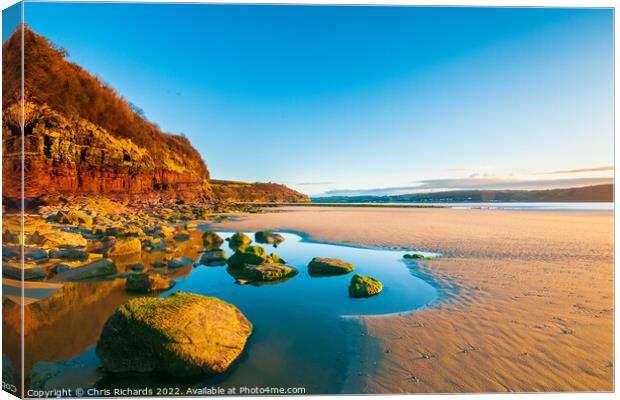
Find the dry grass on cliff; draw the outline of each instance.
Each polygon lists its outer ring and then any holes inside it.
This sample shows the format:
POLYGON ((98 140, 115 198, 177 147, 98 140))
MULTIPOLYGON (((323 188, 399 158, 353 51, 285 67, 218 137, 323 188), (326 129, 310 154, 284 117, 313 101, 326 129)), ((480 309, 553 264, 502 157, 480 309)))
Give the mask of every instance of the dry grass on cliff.
MULTIPOLYGON (((172 152, 179 154, 187 165, 198 174, 208 179, 208 172, 200 155, 192 146, 188 139, 183 136, 164 133, 154 124, 135 112, 130 104, 111 87, 79 66, 66 60, 67 51, 56 46, 27 27, 24 31, 25 77, 25 93, 28 98, 40 103, 44 103, 69 118, 78 117, 83 118, 105 129, 115 136, 129 139, 141 147, 149 149, 156 159, 167 159, 166 155, 172 152)), ((21 71, 20 70, 21 51, 20 28, 3 44, 3 106, 5 107, 19 97, 21 71)))

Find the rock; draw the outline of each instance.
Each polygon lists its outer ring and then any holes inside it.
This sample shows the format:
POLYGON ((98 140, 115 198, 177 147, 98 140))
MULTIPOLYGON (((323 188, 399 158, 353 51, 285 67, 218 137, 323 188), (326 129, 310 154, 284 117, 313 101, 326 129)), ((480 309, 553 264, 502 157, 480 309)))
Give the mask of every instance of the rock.
POLYGON ((38 362, 33 365, 29 375, 29 390, 66 390, 87 389, 95 387, 96 383, 103 378, 104 371, 99 368, 88 366, 83 362, 78 359, 70 359, 72 360, 45 362, 38 362))
POLYGON ((412 254, 405 254, 403 257, 403 258, 408 259, 419 259, 430 260, 433 258, 431 257, 427 257, 421 254, 414 253, 412 254))
POLYGON ((280 257, 275 253, 271 253, 269 257, 269 258, 272 263, 281 264, 286 264, 286 261, 280 257))
POLYGON ((2 246, 2 258, 5 259, 16 259, 20 258, 20 254, 21 254, 20 250, 20 246, 2 246))
POLYGON ((251 243, 251 239, 245 234, 241 232, 237 232, 226 240, 229 241, 229 246, 233 251, 238 252, 243 252, 251 243))
POLYGON ((258 265, 263 263, 267 261, 268 257, 265 251, 262 247, 258 246, 249 246, 243 251, 238 251, 229 258, 228 257, 227 264, 232 268, 242 268, 248 265, 258 265))
POLYGON ((381 292, 383 286, 381 282, 371 277, 355 274, 352 278, 349 285, 349 293, 350 297, 355 298, 359 298, 368 297, 376 295, 381 292))
POLYGON ((261 243, 268 244, 277 245, 284 241, 285 240, 284 236, 283 236, 279 234, 266 231, 259 231, 255 233, 255 238, 256 242, 261 243))
POLYGON ((109 246, 105 252, 106 257, 113 257, 127 255, 132 254, 141 253, 142 247, 141 241, 136 237, 131 238, 126 238, 114 240, 109 246))
POLYGON ((249 282, 269 282, 278 281, 295 276, 299 273, 295 268, 281 264, 273 263, 265 263, 258 265, 248 265, 244 268, 240 269, 230 269, 229 273, 239 281, 244 283, 249 282))
POLYGON ((338 259, 330 258, 322 258, 314 257, 308 265, 308 271, 310 275, 333 275, 346 274, 354 270, 355 266, 351 264, 338 259))
POLYGON ((58 259, 62 259, 76 261, 84 261, 89 258, 89 254, 85 251, 74 249, 64 249, 60 250, 50 250, 49 255, 50 258, 58 259))
POLYGON ((46 250, 44 249, 34 247, 30 247, 24 246, 24 258, 28 260, 43 260, 48 258, 48 254, 46 250))
POLYGON ((162 237, 166 239, 172 239, 176 231, 173 227, 165 225, 161 225, 156 228, 155 233, 162 237))
POLYGON ((68 265, 63 263, 59 263, 52 268, 52 272, 56 273, 56 274, 64 272, 69 270, 72 268, 68 265))
POLYGON ((22 268, 21 264, 16 262, 2 262, 2 274, 15 279, 22 280, 22 270, 23 268, 24 280, 33 280, 45 278, 46 274, 45 269, 39 265, 26 263, 22 268))
POLYGON ((168 290, 174 285, 174 281, 167 277, 157 274, 140 273, 142 274, 134 274, 127 277, 125 286, 126 290, 132 292, 149 293, 157 291, 168 290))
POLYGON ((174 239, 178 241, 186 241, 190 239, 190 235, 189 232, 185 231, 179 231, 174 234, 174 239))
POLYGON ((133 271, 142 271, 145 269, 145 265, 142 263, 137 263, 127 266, 133 271))
POLYGON ((56 219, 58 223, 65 224, 69 224, 73 225, 78 226, 82 224, 89 226, 93 224, 93 218, 78 210, 72 209, 68 211, 58 211, 56 219))
POLYGON ((87 264, 85 265, 73 268, 65 272, 59 273, 51 280, 58 281, 75 281, 98 277, 115 274, 118 272, 115 264, 112 260, 105 258, 87 264))
POLYGON ((140 227, 133 225, 131 225, 123 228, 116 233, 115 236, 120 237, 137 237, 142 238, 146 237, 145 233, 144 232, 140 227))
POLYGON ((191 221, 184 224, 184 228, 187 230, 196 229, 198 227, 198 223, 194 221, 191 221))
POLYGON ((227 258, 224 251, 220 249, 216 250, 212 250, 203 252, 200 261, 201 264, 208 265, 218 264, 221 265, 225 262, 227 258))
POLYGON ((146 297, 136 298, 119 307, 106 323, 96 348, 96 352, 107 371, 114 373, 132 372, 147 373, 162 373, 175 377, 185 377, 219 373, 226 371, 242 352, 252 331, 252 325, 236 307, 217 298, 182 292, 177 292, 165 298, 152 298, 146 297))
POLYGON ((87 245, 87 240, 79 233, 69 232, 57 230, 51 230, 42 232, 36 231, 31 238, 32 243, 42 245, 46 247, 57 248, 68 248, 83 247, 87 245))
POLYGON ((165 251, 166 249, 166 243, 163 239, 159 238, 157 239, 151 238, 142 241, 142 245, 143 249, 150 249, 147 251, 152 252, 165 251))
POLYGON ((168 267, 171 269, 176 269, 187 266, 193 264, 193 260, 189 258, 181 256, 179 256, 172 259, 168 262, 168 267))
POLYGON ((216 233, 211 231, 206 231, 202 236, 204 246, 209 250, 219 249, 223 243, 223 239, 216 233))

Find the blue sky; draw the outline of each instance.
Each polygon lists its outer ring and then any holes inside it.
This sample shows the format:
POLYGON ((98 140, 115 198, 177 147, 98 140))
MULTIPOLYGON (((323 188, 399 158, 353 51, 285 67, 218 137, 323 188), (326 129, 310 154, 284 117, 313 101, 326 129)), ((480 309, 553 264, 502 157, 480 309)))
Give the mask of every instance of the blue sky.
POLYGON ((34 30, 70 51, 70 59, 96 74, 145 111, 147 117, 169 132, 185 133, 202 155, 213 176, 222 179, 281 182, 310 194, 351 190, 358 193, 385 187, 388 192, 476 187, 542 187, 580 185, 609 179, 613 162, 613 12, 609 9, 477 8, 201 5, 200 4, 31 3, 25 4, 25 20, 34 30))

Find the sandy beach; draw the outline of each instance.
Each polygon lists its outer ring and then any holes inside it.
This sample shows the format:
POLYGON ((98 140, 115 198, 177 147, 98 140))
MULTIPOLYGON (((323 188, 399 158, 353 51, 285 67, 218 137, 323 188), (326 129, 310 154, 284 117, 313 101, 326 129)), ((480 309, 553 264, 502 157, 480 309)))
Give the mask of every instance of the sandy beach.
POLYGON ((359 393, 590 391, 612 391, 613 384, 613 213, 609 211, 525 211, 458 209, 443 209, 284 207, 266 213, 243 216, 236 220, 216 224, 216 229, 235 230, 282 230, 301 233, 313 240, 376 248, 425 250, 442 253, 444 257, 419 263, 419 273, 440 289, 441 299, 422 310, 402 315, 363 317, 352 321, 356 329, 351 329, 350 348, 352 359, 343 391, 359 393))

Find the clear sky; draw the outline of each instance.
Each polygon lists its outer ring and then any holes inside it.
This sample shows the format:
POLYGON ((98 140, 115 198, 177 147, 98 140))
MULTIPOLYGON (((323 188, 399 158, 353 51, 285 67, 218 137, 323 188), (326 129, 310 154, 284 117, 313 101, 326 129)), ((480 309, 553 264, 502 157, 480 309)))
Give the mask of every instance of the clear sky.
POLYGON ((70 59, 96 74, 145 111, 147 117, 169 132, 185 133, 202 155, 214 178, 281 182, 307 193, 359 193, 383 187, 377 193, 433 189, 484 187, 542 187, 580 185, 605 181, 613 174, 613 11, 609 9, 468 8, 204 5, 172 4, 25 3, 25 20, 34 30, 70 51, 70 59))

